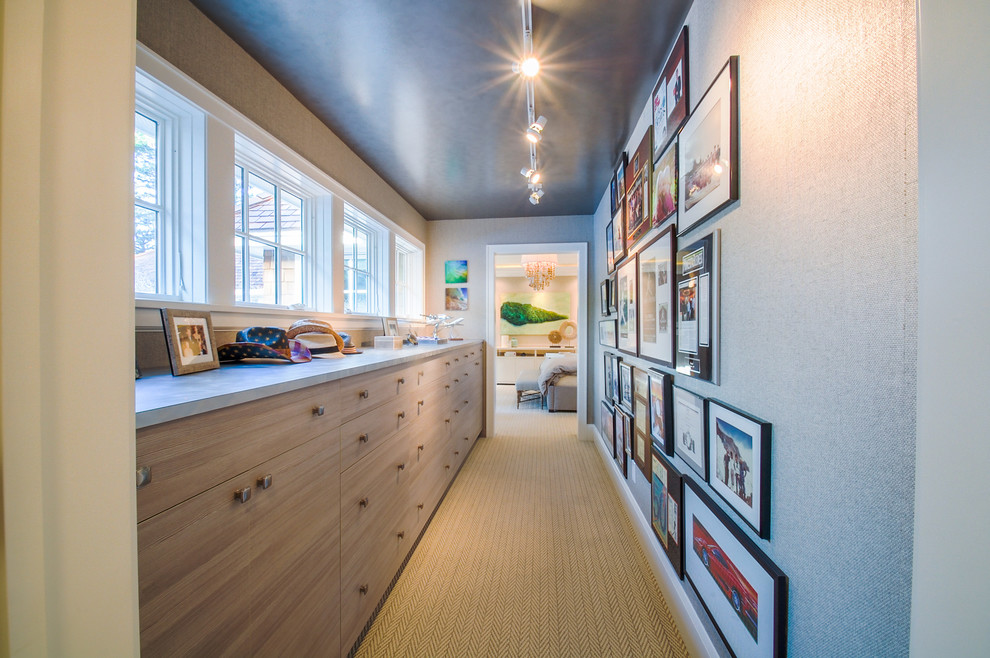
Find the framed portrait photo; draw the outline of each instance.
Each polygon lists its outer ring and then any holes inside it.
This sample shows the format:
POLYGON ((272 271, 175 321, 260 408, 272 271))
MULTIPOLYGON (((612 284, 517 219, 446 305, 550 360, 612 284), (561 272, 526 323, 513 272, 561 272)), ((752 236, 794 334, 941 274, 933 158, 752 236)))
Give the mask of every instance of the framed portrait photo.
POLYGON ((689 101, 688 91, 687 26, 685 25, 668 56, 652 95, 654 141, 655 147, 654 158, 658 157, 659 153, 670 139, 674 137, 687 116, 689 101))
POLYGON ((774 657, 786 655, 788 579, 782 570, 760 550, 754 542, 741 531, 704 491, 702 486, 685 476, 683 494, 684 572, 732 654, 737 656, 774 657))
POLYGON ((641 357, 670 368, 675 366, 674 352, 675 324, 675 231, 671 225, 650 241, 637 255, 638 291, 638 353, 641 357))
POLYGON ((656 161, 653 168, 653 186, 652 195, 653 201, 652 224, 654 228, 659 227, 668 220, 676 218, 678 207, 677 193, 678 185, 678 164, 677 160, 678 142, 675 138, 656 161))
POLYGON ((618 349, 633 356, 637 356, 638 346, 638 321, 637 284, 636 277, 637 261, 633 257, 619 267, 617 273, 617 285, 618 293, 617 302, 618 324, 618 349))
POLYGON ((676 371, 688 376, 719 384, 719 282, 720 230, 716 230, 708 235, 677 251, 677 260, 676 371))
POLYGON ((617 334, 617 321, 614 319, 608 319, 599 321, 599 336, 600 344, 605 347, 616 348, 617 334))
POLYGON ((651 526, 667 557, 679 578, 683 578, 683 524, 681 516, 682 504, 682 476, 663 453, 654 446, 651 452, 651 526))
POLYGON ((160 308, 172 375, 177 376, 219 368, 219 361, 211 317, 209 311, 195 311, 160 308))
POLYGON ((649 378, 649 406, 650 434, 653 445, 656 449, 665 454, 674 454, 673 430, 673 408, 672 377, 651 369, 648 374, 649 378))
POLYGON ((739 198, 738 71, 738 56, 732 56, 699 102, 679 134, 678 200, 679 212, 679 233, 685 234, 739 198))
POLYGON ((761 538, 770 538, 771 435, 772 425, 716 400, 709 399, 707 413, 709 452, 708 460, 709 482, 712 489, 730 505, 761 538))
POLYGON ((672 387, 673 399, 673 411, 674 453, 679 457, 704 480, 708 479, 707 467, 708 463, 707 456, 708 452, 705 414, 706 408, 704 398, 675 385, 672 387))
POLYGON ((633 368, 629 363, 623 362, 619 362, 618 366, 619 388, 619 405, 622 410, 632 413, 633 408, 633 368))

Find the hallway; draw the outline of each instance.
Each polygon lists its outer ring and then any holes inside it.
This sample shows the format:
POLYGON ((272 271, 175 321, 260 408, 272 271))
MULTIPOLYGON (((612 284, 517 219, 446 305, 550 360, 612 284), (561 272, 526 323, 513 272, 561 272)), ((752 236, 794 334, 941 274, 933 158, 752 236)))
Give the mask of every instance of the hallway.
POLYGON ((593 443, 576 441, 576 413, 548 413, 530 403, 515 411, 515 390, 497 386, 496 436, 478 442, 359 649, 357 656, 687 656, 687 649, 636 539, 593 443))

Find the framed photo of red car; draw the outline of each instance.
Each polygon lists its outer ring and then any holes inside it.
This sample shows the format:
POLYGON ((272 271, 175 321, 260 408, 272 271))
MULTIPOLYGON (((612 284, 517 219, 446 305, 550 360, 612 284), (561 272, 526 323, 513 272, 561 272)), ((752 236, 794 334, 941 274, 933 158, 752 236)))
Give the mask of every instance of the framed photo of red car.
POLYGON ((651 452, 652 465, 651 469, 651 526, 667 557, 679 578, 683 578, 683 538, 681 513, 682 507, 682 476, 666 457, 654 447, 651 452))
POLYGON ((706 415, 707 420, 709 484, 715 492, 727 502, 761 538, 770 538, 771 439, 772 425, 714 399, 708 399, 706 415))
POLYGON ((676 238, 672 225, 652 239, 637 255, 638 295, 639 306, 637 331, 639 343, 639 356, 672 369, 675 364, 674 354, 675 274, 675 246, 676 238))
POLYGON ((678 198, 680 235, 688 232, 726 207, 739 198, 738 71, 738 56, 732 56, 697 105, 679 134, 678 198))
POLYGON ((683 494, 684 572, 729 649, 734 656, 782 657, 786 655, 788 590, 788 577, 737 527, 692 478, 685 476, 683 494))
POLYGON ((659 152, 675 134, 687 116, 688 96, 687 26, 685 25, 670 52, 652 95, 654 143, 654 159, 659 152))
POLYGON ((672 378, 665 374, 651 369, 648 374, 649 378, 649 401, 650 431, 651 441, 655 449, 667 455, 674 454, 673 443, 673 409, 672 378))
POLYGON ((637 317, 638 312, 637 295, 637 260, 633 258, 628 260, 618 268, 617 276, 618 350, 636 357, 638 348, 637 317))

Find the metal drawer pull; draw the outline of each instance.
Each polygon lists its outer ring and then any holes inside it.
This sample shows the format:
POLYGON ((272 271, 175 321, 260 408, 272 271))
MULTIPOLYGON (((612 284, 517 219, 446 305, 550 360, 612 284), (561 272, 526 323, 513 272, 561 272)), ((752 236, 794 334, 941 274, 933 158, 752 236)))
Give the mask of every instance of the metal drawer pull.
POLYGON ((401 531, 397 533, 397 538, 401 540, 402 539, 404 538, 404 532, 401 531))
POLYGON ((450 469, 450 465, 448 464, 449 465, 445 465, 445 469, 448 470, 450 469))
POLYGON ((136 469, 136 488, 140 489, 149 484, 152 479, 152 469, 148 466, 143 466, 136 469))
POLYGON ((359 501, 359 506, 365 509, 368 505, 369 501, 370 500, 366 497, 359 501))
POLYGON ((405 384, 405 378, 403 377, 398 379, 398 384, 405 384))
POLYGON ((249 501, 251 497, 251 488, 249 487, 239 489, 234 491, 234 499, 241 503, 245 503, 249 501))
POLYGON ((361 443, 367 443, 368 441, 368 435, 366 434, 362 434, 358 437, 358 441, 361 443))
POLYGON ((445 418, 445 423, 449 424, 451 421, 450 417, 449 419, 448 417, 446 420, 445 418))
POLYGON ((272 474, 268 474, 264 476, 257 479, 257 484, 261 489, 266 490, 272 486, 272 474))
POLYGON ((423 451, 425 447, 424 445, 420 445, 417 447, 418 451, 423 451))
POLYGON ((398 463, 397 469, 400 471, 404 470, 405 466, 405 464, 404 463, 400 463, 399 465, 398 463))
POLYGON ((419 401, 418 402, 419 407, 420 406, 424 405, 425 400, 421 400, 419 401))
POLYGON ((368 592, 368 585, 361 585, 359 588, 359 593, 362 595, 366 595, 368 592))
POLYGON ((445 365, 449 367, 451 365, 450 361, 446 361, 445 364, 445 365))
POLYGON ((470 440, 469 437, 465 436, 464 439, 465 441, 469 441, 470 440))
POLYGON ((367 389, 363 389, 359 394, 359 396, 363 399, 367 399, 369 396, 369 390, 367 389))
POLYGON ((455 378, 454 382, 459 384, 460 380, 461 379, 455 378))
POLYGON ((313 408, 313 415, 321 417, 324 416, 325 412, 325 406, 321 405, 313 408))
POLYGON ((406 414, 405 413, 404 411, 400 411, 399 413, 398 411, 398 418, 400 419, 404 419, 406 414))
POLYGON ((445 389, 448 390, 450 389, 450 385, 448 383, 446 386, 445 384, 445 389))
POLYGON ((455 456, 458 456, 459 455, 459 451, 455 451, 455 456))
POLYGON ((422 503, 417 505, 417 508, 420 510, 424 509, 424 503, 423 505, 422 503))

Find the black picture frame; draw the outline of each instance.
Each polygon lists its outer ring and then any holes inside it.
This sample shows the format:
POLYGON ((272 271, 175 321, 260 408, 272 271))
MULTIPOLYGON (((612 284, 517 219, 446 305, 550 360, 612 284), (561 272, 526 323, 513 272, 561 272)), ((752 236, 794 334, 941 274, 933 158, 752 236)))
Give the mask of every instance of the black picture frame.
POLYGON ((637 298, 638 304, 637 325, 638 353, 639 357, 669 368, 675 367, 676 305, 676 237, 673 226, 669 226, 648 242, 637 254, 637 298))
POLYGON ((716 230, 677 251, 677 310, 675 367, 677 372, 695 378, 719 384, 719 318, 720 230, 716 230))
POLYGON ((613 221, 610 221, 606 227, 606 260, 607 272, 611 273, 615 270, 616 260, 614 237, 614 230, 613 221))
POLYGON ((731 56, 703 96, 679 133, 678 185, 679 230, 681 235, 692 230, 739 199, 739 116, 738 103, 739 93, 738 56, 731 56))
POLYGON ((651 456, 651 448, 649 394, 649 372, 639 367, 633 367, 633 408, 634 428, 631 452, 634 461, 646 480, 650 480, 651 456))
POLYGON ((637 270, 637 260, 633 258, 625 261, 617 270, 617 306, 618 328, 618 350, 633 357, 638 355, 638 333, 637 270))
POLYGON ((616 348, 617 331, 617 320, 613 319, 607 319, 599 321, 599 339, 600 345, 614 349, 616 348))
POLYGON ((609 306, 610 308, 609 300, 609 296, 611 292, 611 287, 609 278, 605 278, 600 285, 600 314, 604 317, 610 315, 609 306))
POLYGON ((610 181, 610 210, 611 214, 614 214, 617 208, 619 200, 617 184, 617 179, 615 174, 613 171, 613 175, 610 181))
POLYGON ((617 274, 613 273, 609 279, 610 290, 609 295, 609 314, 613 314, 617 312, 618 285, 617 278, 617 274))
POLYGON ((651 486, 651 527, 679 579, 683 579, 683 552, 684 548, 683 537, 683 477, 664 453, 653 446, 651 452, 650 482, 651 486))
POLYGON ((672 388, 673 422, 673 448, 676 455, 706 482, 708 478, 708 448, 707 425, 705 398, 675 384, 672 388))
POLYGON ((629 479, 629 467, 631 446, 633 429, 633 418, 631 414, 621 408, 617 408, 616 413, 616 436, 617 434, 616 446, 617 452, 620 447, 618 438, 621 433, 622 439, 621 451, 615 457, 622 472, 624 478, 629 479), (621 425, 621 432, 619 429, 621 425))
POLYGON ((651 215, 652 211, 651 199, 652 169, 652 126, 648 126, 639 146, 630 159, 626 172, 625 231, 625 246, 627 254, 632 254, 635 246, 649 231, 652 227, 651 215))
POLYGON ((605 354, 606 366, 606 397, 611 400, 614 405, 618 406, 621 399, 621 395, 619 387, 618 370, 621 359, 616 353, 607 352, 605 354))
POLYGON ((610 451, 614 450, 615 419, 614 416, 614 407, 605 400, 600 401, 601 420, 600 433, 602 440, 610 451))
POLYGON ((687 118, 690 105, 689 96, 688 45, 688 28, 686 24, 671 49, 651 96, 653 114, 654 144, 654 159, 676 135, 678 130, 687 118))
POLYGON ((708 438, 708 480, 712 490, 717 494, 762 538, 770 539, 771 454, 772 424, 718 400, 707 399, 706 426, 708 438))
POLYGON ((669 375, 652 369, 648 371, 649 381, 649 424, 651 441, 655 449, 667 455, 674 455, 673 426, 673 397, 672 386, 673 378, 669 375))
POLYGON ((621 202, 625 196, 625 173, 628 157, 627 152, 623 151, 620 155, 614 171, 614 177, 617 187, 617 203, 613 210, 613 215, 621 206, 621 202))
POLYGON ((787 652, 787 631, 789 579, 785 573, 748 537, 692 478, 685 476, 683 494, 684 573, 729 650, 735 656, 785 657, 787 652))
POLYGON ((633 384, 633 368, 631 364, 623 361, 618 363, 618 380, 619 400, 618 404, 619 408, 631 414, 633 413, 633 399, 634 395, 633 384))

